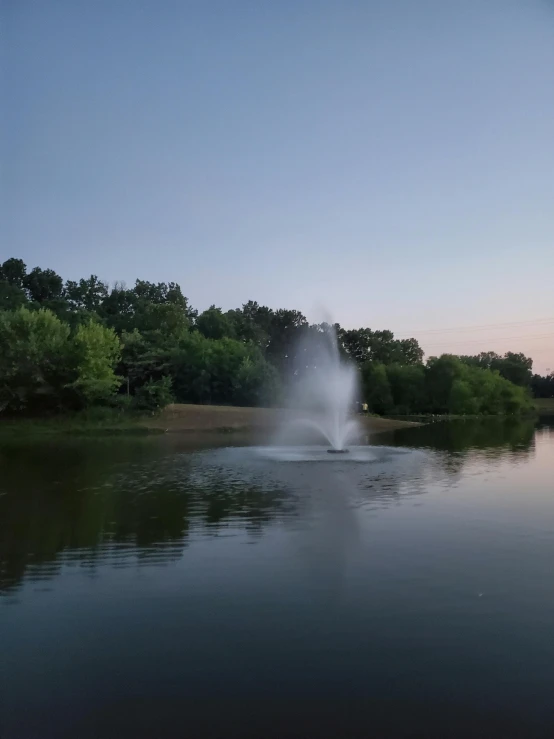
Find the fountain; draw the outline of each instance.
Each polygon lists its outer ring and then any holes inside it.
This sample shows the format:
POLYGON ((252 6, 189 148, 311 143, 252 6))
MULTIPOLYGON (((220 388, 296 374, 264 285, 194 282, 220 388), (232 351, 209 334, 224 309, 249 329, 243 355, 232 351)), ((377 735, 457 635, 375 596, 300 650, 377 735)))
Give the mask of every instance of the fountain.
POLYGON ((359 424, 352 416, 357 393, 357 373, 355 367, 349 362, 341 358, 335 329, 330 324, 322 324, 319 330, 310 332, 299 344, 295 356, 296 368, 288 386, 288 407, 294 410, 295 417, 285 423, 279 434, 279 440, 281 444, 298 434, 299 429, 309 429, 329 445, 328 452, 334 454, 348 453, 347 444, 353 442, 359 435, 359 424))

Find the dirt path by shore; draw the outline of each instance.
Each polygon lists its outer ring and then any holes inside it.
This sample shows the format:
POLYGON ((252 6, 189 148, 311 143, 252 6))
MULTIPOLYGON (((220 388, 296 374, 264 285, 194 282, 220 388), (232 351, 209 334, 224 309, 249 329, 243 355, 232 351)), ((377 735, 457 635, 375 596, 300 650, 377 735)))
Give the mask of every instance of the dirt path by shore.
MULTIPOLYGON (((171 404, 162 413, 143 423, 150 428, 172 432, 243 431, 258 429, 270 430, 276 427, 292 413, 288 410, 275 409, 218 406, 179 404, 171 404)), ((369 433, 375 433, 402 428, 421 425, 414 422, 384 419, 370 416, 364 417, 360 415, 360 419, 369 433)))

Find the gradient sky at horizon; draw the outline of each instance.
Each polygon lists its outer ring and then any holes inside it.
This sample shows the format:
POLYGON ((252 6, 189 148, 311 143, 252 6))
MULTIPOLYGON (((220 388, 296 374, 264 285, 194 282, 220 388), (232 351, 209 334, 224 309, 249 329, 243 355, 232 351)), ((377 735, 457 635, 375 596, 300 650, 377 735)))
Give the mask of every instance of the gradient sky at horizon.
POLYGON ((515 350, 533 356, 536 370, 554 369, 554 8, 553 0, 427 0, 235 2, 0 0, 2 35, 2 199, 5 209, 1 257, 22 257, 29 266, 51 267, 70 280, 93 273, 107 281, 178 281, 194 306, 202 310, 214 302, 227 310, 252 298, 270 306, 298 308, 315 321, 323 308, 345 327, 391 328, 398 336, 415 335, 428 354, 515 350))

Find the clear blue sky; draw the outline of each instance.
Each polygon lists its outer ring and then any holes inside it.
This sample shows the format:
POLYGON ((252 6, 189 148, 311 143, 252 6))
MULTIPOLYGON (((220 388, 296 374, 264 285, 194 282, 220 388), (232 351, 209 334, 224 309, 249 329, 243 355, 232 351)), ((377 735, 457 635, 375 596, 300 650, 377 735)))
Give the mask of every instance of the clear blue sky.
POLYGON ((315 320, 322 305, 345 327, 364 325, 415 334, 429 353, 516 349, 533 355, 538 370, 554 367, 554 7, 552 0, 450 0, 282 1, 0 0, 2 35, 2 186, 3 214, 2 257, 15 256, 73 279, 93 273, 108 281, 176 280, 199 310, 214 302, 227 310, 251 298, 275 307, 295 307, 315 320), (472 332, 453 328, 492 325, 472 332))

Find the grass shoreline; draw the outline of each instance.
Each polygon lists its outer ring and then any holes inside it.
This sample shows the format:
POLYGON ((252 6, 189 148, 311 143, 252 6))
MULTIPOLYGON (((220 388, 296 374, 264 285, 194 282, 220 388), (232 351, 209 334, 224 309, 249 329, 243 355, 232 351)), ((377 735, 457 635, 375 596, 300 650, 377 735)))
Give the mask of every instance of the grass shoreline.
MULTIPOLYGON (((128 411, 105 408, 98 408, 83 412, 46 418, 0 418, 0 438, 18 436, 48 436, 65 435, 73 436, 174 434, 254 432, 261 431, 271 431, 291 414, 290 410, 280 409, 182 404, 172 404, 158 414, 134 414, 128 411)), ((502 418, 511 418, 509 416, 393 415, 386 417, 367 415, 358 418, 369 435, 404 428, 415 427, 434 422, 445 421, 502 418)), ((537 399, 537 416, 554 415, 554 399, 537 399)))
MULTIPOLYGON (((0 418, 0 437, 13 436, 45 436, 66 435, 75 436, 182 433, 188 434, 209 432, 218 433, 269 431, 277 427, 291 412, 284 409, 176 404, 172 404, 159 413, 148 415, 138 415, 111 409, 96 409, 92 411, 46 418, 0 418)), ((377 433, 402 428, 415 427, 422 424, 413 421, 388 419, 373 416, 359 417, 367 433, 377 433)))

